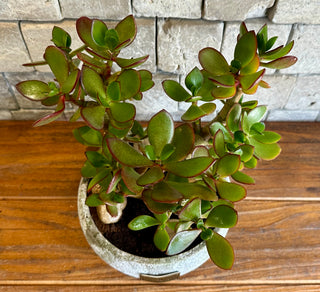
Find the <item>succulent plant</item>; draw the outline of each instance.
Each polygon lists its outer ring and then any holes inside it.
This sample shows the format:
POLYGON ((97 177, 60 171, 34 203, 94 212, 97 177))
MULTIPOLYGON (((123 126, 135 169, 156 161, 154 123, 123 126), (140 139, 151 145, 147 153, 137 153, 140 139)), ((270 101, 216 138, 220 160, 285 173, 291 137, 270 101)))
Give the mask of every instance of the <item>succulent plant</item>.
POLYGON ((36 80, 23 81, 16 85, 18 91, 27 98, 47 106, 56 106, 55 112, 35 122, 33 126, 40 126, 56 120, 63 114, 66 102, 72 103, 78 109, 69 121, 74 122, 81 117, 86 124, 72 131, 77 141, 89 147, 85 154, 87 159, 81 170, 82 176, 89 178, 87 205, 99 208, 102 222, 109 222, 103 217, 119 218, 129 196, 143 201, 154 216, 142 215, 132 219, 128 227, 136 231, 156 225, 156 230, 153 239, 157 248, 169 255, 180 253, 190 246, 199 235, 205 242, 211 259, 218 266, 224 269, 231 269, 234 259, 234 253, 230 243, 216 232, 214 228, 230 228, 236 225, 238 218, 234 203, 244 199, 247 193, 245 185, 254 183, 254 179, 244 172, 245 168, 255 168, 259 159, 271 160, 278 156, 281 150, 278 144, 281 135, 266 130, 263 121, 267 108, 254 100, 247 100, 243 94, 254 94, 260 86, 266 88, 270 87, 263 79, 265 68, 282 69, 293 65, 297 59, 288 55, 294 43, 272 49, 277 37, 268 38, 267 25, 263 26, 258 33, 249 31, 242 22, 234 51, 234 58, 230 64, 217 49, 206 47, 199 52, 200 69, 196 67, 185 77, 185 87, 173 80, 165 80, 162 84, 165 93, 175 101, 188 103, 189 107, 181 117, 183 123, 176 125, 168 112, 163 110, 154 115, 145 127, 135 119, 136 109, 130 100, 141 100, 144 92, 153 87, 152 75, 149 71, 135 69, 147 60, 148 56, 126 59, 119 56, 120 51, 132 43, 136 35, 135 19, 130 15, 122 20, 113 28, 109 28, 100 20, 82 17, 77 20, 76 27, 83 46, 71 51, 71 36, 61 28, 55 26, 52 31, 53 45, 47 47, 43 56, 45 60, 25 65, 30 66, 48 64, 55 77, 54 81, 47 83, 36 80), (217 101, 224 105, 210 122, 202 123, 201 119, 215 112, 217 101))

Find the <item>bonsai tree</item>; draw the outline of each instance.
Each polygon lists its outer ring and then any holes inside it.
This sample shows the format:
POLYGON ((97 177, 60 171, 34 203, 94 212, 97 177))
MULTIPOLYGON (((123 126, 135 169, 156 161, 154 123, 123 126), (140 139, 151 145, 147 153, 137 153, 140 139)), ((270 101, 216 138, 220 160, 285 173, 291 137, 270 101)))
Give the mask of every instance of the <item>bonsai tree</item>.
POLYGON ((163 110, 154 115, 144 126, 136 120, 136 109, 130 100, 141 100, 145 92, 153 87, 152 75, 149 71, 137 68, 147 60, 148 56, 133 58, 119 57, 119 53, 133 42, 136 35, 136 24, 132 15, 121 20, 114 28, 109 28, 100 20, 82 17, 77 20, 76 27, 83 46, 71 51, 71 36, 61 28, 55 26, 52 31, 52 45, 46 48, 42 61, 25 65, 30 66, 48 64, 56 79, 48 83, 36 80, 23 81, 16 85, 17 90, 28 99, 56 108, 54 112, 35 122, 33 126, 42 126, 59 118, 63 114, 67 101, 78 109, 70 119, 72 123, 80 118, 86 123, 73 131, 76 140, 89 147, 85 154, 87 159, 81 170, 82 177, 90 178, 86 205, 97 208, 101 221, 107 224, 115 222, 120 218, 128 196, 143 201, 153 215, 141 215, 132 219, 128 227, 133 230, 139 230, 153 226, 157 226, 153 239, 155 246, 168 255, 174 255, 185 250, 199 237, 204 241, 211 259, 219 268, 230 269, 235 258, 231 244, 216 232, 216 228, 230 228, 236 225, 238 219, 234 204, 246 197, 246 184, 253 184, 255 180, 244 172, 246 168, 255 168, 259 160, 270 160, 276 158, 281 150, 278 144, 281 135, 266 130, 262 120, 268 108, 254 100, 247 100, 246 95, 253 95, 260 87, 269 88, 268 84, 263 80, 266 68, 283 69, 293 65, 297 59, 287 55, 293 47, 293 41, 286 45, 272 49, 277 37, 268 38, 266 24, 256 33, 247 29, 243 22, 234 49, 234 58, 230 65, 218 50, 208 47, 199 52, 200 68, 195 67, 185 78, 185 87, 173 80, 165 80, 162 84, 165 93, 175 101, 188 103, 189 107, 181 117, 182 123, 176 126, 170 114, 163 110), (217 103, 223 103, 222 108, 210 122, 202 123, 201 119, 215 112, 217 103))

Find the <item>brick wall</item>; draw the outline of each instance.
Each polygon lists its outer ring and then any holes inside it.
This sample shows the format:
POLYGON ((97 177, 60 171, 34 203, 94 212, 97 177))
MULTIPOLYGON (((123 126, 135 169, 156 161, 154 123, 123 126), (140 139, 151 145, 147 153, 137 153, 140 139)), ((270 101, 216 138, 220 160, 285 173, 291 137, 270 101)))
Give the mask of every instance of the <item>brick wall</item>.
MULTIPOLYGON (((183 80, 186 73, 197 64, 197 53, 203 46, 211 46, 222 50, 226 57, 230 60, 236 35, 241 21, 245 20, 249 29, 258 29, 265 23, 269 23, 269 36, 278 35, 282 42, 295 39, 295 46, 292 53, 300 59, 292 68, 269 73, 264 79, 272 85, 271 89, 259 89, 256 95, 261 104, 269 104, 268 121, 320 121, 320 95, 318 87, 320 83, 320 0, 148 0, 1 0, 0 8, 0 119, 36 119, 51 110, 22 98, 14 87, 17 82, 28 79, 50 80, 51 76, 46 67, 31 68, 21 67, 22 63, 40 60, 46 46, 50 44, 51 30, 54 25, 62 27, 70 33, 73 38, 73 49, 79 44, 75 30, 75 19, 81 16, 96 17, 104 20, 111 26, 118 20, 132 13, 137 18, 138 34, 133 47, 125 52, 127 56, 140 56, 146 54, 151 55, 145 67, 153 73, 156 86, 146 94, 138 109, 138 119, 147 119, 154 113, 163 108, 171 112, 176 120, 184 106, 175 103, 165 96, 161 88, 161 80, 166 79, 183 80)), ((69 118, 74 110, 70 105, 63 118, 69 118)))

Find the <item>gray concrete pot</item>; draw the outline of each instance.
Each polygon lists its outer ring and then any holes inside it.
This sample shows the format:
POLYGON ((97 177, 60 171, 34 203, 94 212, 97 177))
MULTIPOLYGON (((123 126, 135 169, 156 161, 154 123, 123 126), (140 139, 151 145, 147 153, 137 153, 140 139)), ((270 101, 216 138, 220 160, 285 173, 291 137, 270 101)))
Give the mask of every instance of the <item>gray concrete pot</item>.
MULTIPOLYGON (((166 281, 171 280, 194 270, 210 259, 206 249, 205 243, 203 242, 190 250, 174 256, 159 258, 146 258, 133 255, 119 249, 109 242, 97 228, 92 218, 88 207, 85 203, 87 192, 88 179, 82 178, 80 182, 78 193, 78 213, 81 227, 88 242, 97 255, 108 264, 117 270, 123 273, 133 277, 151 281, 166 281)), ((225 237, 229 229, 221 229, 216 230, 219 234, 225 237)))

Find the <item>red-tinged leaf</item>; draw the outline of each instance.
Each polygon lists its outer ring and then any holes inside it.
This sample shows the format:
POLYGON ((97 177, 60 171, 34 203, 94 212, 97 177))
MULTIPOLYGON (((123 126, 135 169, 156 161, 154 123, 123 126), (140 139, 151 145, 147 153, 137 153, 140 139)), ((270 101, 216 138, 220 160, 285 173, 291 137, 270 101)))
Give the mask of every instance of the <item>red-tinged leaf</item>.
POLYGON ((220 268, 228 270, 232 268, 234 261, 234 254, 233 249, 229 242, 223 237, 217 233, 213 231, 213 236, 209 239, 206 242, 207 249, 210 257, 213 262, 220 268))
POLYGON ((221 157, 226 154, 225 143, 224 135, 221 129, 219 129, 216 133, 214 137, 213 144, 214 149, 216 154, 220 157, 221 157))
POLYGON ((39 61, 35 62, 22 64, 22 66, 28 67, 39 66, 43 65, 47 65, 47 62, 45 61, 39 61))
POLYGON ((103 21, 96 19, 95 18, 92 22, 91 29, 91 36, 94 42, 99 46, 104 46, 106 45, 106 41, 105 36, 108 29, 106 25, 103 21))
POLYGON ((209 77, 209 78, 212 82, 218 86, 221 86, 226 88, 230 88, 234 87, 235 83, 235 79, 233 75, 231 74, 227 74, 225 75, 217 76, 209 77))
POLYGON ((107 144, 110 152, 115 159, 122 164, 127 166, 134 167, 148 167, 153 166, 153 162, 125 142, 119 139, 115 138, 107 138, 107 144))
POLYGON ((197 157, 195 158, 194 158, 177 162, 170 162, 165 164, 164 167, 166 170, 176 175, 183 177, 194 177, 201 174, 202 173, 209 168, 212 163, 213 163, 214 159, 210 157, 197 157))
POLYGON ((143 186, 153 184, 160 182, 164 178, 164 174, 162 170, 159 166, 154 166, 149 169, 137 179, 137 184, 141 186, 143 186))
POLYGON ((115 189, 121 178, 121 169, 119 169, 112 177, 112 178, 109 185, 108 186, 107 190, 106 191, 107 193, 111 193, 111 192, 115 191, 115 189))
POLYGON ((97 69, 101 71, 105 69, 106 68, 106 64, 102 62, 101 62, 95 58, 93 58, 89 56, 86 54, 82 53, 78 53, 77 55, 78 59, 79 59, 85 64, 91 67, 97 68, 97 69))
POLYGON ((259 71, 258 72, 246 75, 240 75, 239 78, 240 83, 244 91, 245 90, 249 90, 255 86, 259 84, 259 83, 262 79, 265 72, 265 69, 259 71))
POLYGON ((161 83, 166 94, 172 99, 179 102, 184 101, 191 97, 191 95, 177 82, 173 80, 166 80, 161 83))
POLYGON ((203 68, 208 72, 214 76, 224 75, 228 73, 229 73, 229 66, 226 60, 222 54, 217 50, 213 48, 203 48, 199 53, 199 61, 203 68))
POLYGON ((255 94, 257 90, 259 85, 257 83, 256 85, 252 87, 249 89, 243 89, 242 91, 244 94, 251 95, 255 94))
POLYGON ((207 115, 205 111, 202 110, 199 106, 192 104, 188 109, 181 117, 182 120, 186 122, 193 122, 200 119, 201 118, 207 115))
POLYGON ((111 60, 111 55, 107 52, 98 52, 94 51, 87 47, 84 49, 91 55, 100 59, 109 60, 111 60))
POLYGON ((246 66, 252 61, 256 54, 257 48, 257 41, 256 36, 254 31, 249 31, 251 32, 246 33, 241 37, 240 38, 236 45, 234 53, 234 59, 240 62, 241 64, 241 68, 242 68, 246 66))
POLYGON ((17 84, 16 88, 20 94, 21 94, 25 97, 33 101, 40 101, 45 99, 49 97, 50 89, 47 83, 41 81, 35 80, 29 80, 27 81, 23 81, 17 84))
POLYGON ((93 178, 90 182, 88 186, 88 193, 91 192, 95 185, 96 186, 98 184, 101 186, 107 187, 109 184, 112 178, 109 168, 102 168, 93 178))
POLYGON ((111 102, 110 105, 110 111, 113 119, 114 119, 119 123, 126 123, 133 120, 135 116, 136 112, 135 106, 133 104, 124 102, 111 102))
POLYGON ((167 184, 168 184, 172 187, 178 191, 183 194, 184 198, 191 199, 195 198, 199 198, 202 200, 211 201, 215 201, 217 198, 216 192, 209 188, 204 185, 197 183, 190 183, 176 182, 168 181, 167 184))
POLYGON ((96 50, 98 47, 93 39, 91 34, 92 24, 92 19, 90 19, 87 17, 80 17, 76 22, 76 26, 77 32, 81 40, 88 46, 96 50))
POLYGON ((293 56, 286 56, 275 60, 268 63, 262 63, 261 61, 261 66, 268 68, 275 69, 284 69, 289 67, 295 64, 297 61, 298 60, 297 57, 293 56))
POLYGON ((65 93, 69 93, 73 91, 75 88, 80 78, 80 71, 81 70, 77 69, 73 71, 72 71, 66 80, 62 85, 61 88, 61 92, 65 93))
POLYGON ((201 216, 201 199, 197 198, 193 198, 195 199, 190 200, 182 209, 179 214, 179 219, 183 221, 192 221, 196 222, 201 216))
POLYGON ((173 120, 171 116, 167 111, 163 110, 162 110, 151 118, 147 128, 148 137, 151 145, 154 147, 155 153, 157 157, 160 157, 162 151, 165 145, 170 143, 172 140, 174 133, 174 124, 173 120))
POLYGON ((195 230, 190 230, 182 231, 176 234, 171 240, 168 246, 167 251, 167 255, 174 255, 179 253, 183 251, 192 244, 192 243, 198 237, 201 232, 201 229, 193 229, 195 230))
POLYGON ((136 182, 137 180, 140 176, 133 168, 129 167, 123 167, 121 173, 122 178, 127 188, 132 192, 136 194, 141 194, 142 190, 143 192, 143 187, 139 186, 136 182))
POLYGON ((122 20, 116 25, 115 30, 117 31, 119 38, 119 44, 116 48, 116 50, 118 50, 129 45, 131 43, 132 43, 135 38, 137 30, 136 25, 136 23, 133 16, 129 15, 122 20))
POLYGON ((81 116, 90 127, 96 130, 100 130, 103 129, 104 123, 105 109, 103 106, 97 105, 95 106, 89 107, 85 107, 81 108, 81 116))
POLYGON ((238 217, 237 213, 232 207, 225 205, 219 205, 215 207, 214 207, 210 212, 205 223, 206 228, 207 227, 228 228, 234 227, 237 223, 238 217))
POLYGON ((273 50, 268 52, 262 56, 262 59, 265 60, 273 60, 284 57, 286 55, 290 52, 293 47, 294 43, 294 41, 291 41, 290 43, 285 46, 286 47, 281 46, 273 50))
POLYGON ((63 96, 61 96, 57 105, 55 112, 44 117, 40 119, 33 124, 33 127, 37 127, 40 126, 45 125, 56 120, 63 114, 65 107, 65 97, 63 96))
POLYGON ((246 26, 245 22, 242 22, 240 26, 240 37, 247 33, 248 31, 247 27, 246 26))
POLYGON ((219 159, 217 163, 217 169, 216 171, 219 176, 224 177, 229 176, 238 171, 240 164, 241 160, 239 155, 231 154, 227 153, 229 154, 227 154, 219 159))
POLYGON ((142 64, 148 59, 149 55, 147 55, 145 56, 133 59, 129 59, 119 58, 120 57, 115 58, 115 62, 122 68, 125 69, 129 69, 134 68, 142 64))
POLYGON ((236 92, 236 86, 230 88, 218 87, 214 88, 211 93, 214 98, 219 99, 226 99, 234 96, 236 92))
POLYGON ((168 183, 162 181, 153 186, 151 197, 154 201, 162 203, 167 203, 171 204, 172 203, 176 203, 182 199, 183 195, 175 189, 171 187, 168 183))
POLYGON ((172 204, 166 203, 162 203, 154 201, 151 197, 152 191, 151 189, 148 189, 143 191, 142 198, 147 207, 152 213, 157 214, 162 214, 168 211, 170 211, 174 210, 177 206, 177 204, 176 203, 172 204))
POLYGON ((208 148, 204 146, 196 146, 193 151, 192 154, 193 159, 195 157, 206 157, 210 156, 208 148))
POLYGON ((174 135, 171 143, 175 149, 174 151, 166 161, 167 162, 180 160, 184 158, 192 151, 195 139, 195 137, 193 129, 191 125, 187 124, 183 124, 175 128, 174 135))
POLYGON ((240 74, 241 75, 245 75, 255 73, 258 69, 260 65, 260 60, 258 54, 255 55, 255 56, 249 64, 241 69, 240 74))
POLYGON ((133 69, 129 69, 127 70, 123 70, 119 76, 117 80, 120 84, 121 96, 121 100, 129 99, 135 96, 139 93, 141 86, 141 78, 139 72, 133 69))
POLYGON ((261 80, 258 85, 263 88, 271 88, 271 87, 268 83, 263 80, 261 80))
POLYGON ((236 181, 240 183, 247 184, 255 184, 255 180, 253 178, 246 174, 242 172, 238 171, 230 176, 236 181))
POLYGON ((69 66, 67 58, 63 50, 60 49, 54 46, 48 46, 45 51, 44 58, 47 62, 52 72, 56 78, 59 83, 59 84, 63 84, 67 79, 69 74, 69 66))

